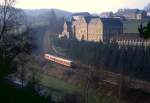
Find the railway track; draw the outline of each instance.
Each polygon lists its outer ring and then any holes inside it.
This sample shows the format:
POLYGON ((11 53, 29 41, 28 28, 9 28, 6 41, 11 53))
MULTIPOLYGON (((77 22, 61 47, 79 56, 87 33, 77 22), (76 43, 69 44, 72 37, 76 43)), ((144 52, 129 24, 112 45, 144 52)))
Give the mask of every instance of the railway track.
MULTIPOLYGON (((103 81, 113 85, 121 85, 119 84, 124 83, 126 87, 127 86, 129 88, 140 89, 145 91, 150 92, 150 82, 148 82, 146 81, 133 78, 132 78, 128 76, 123 75, 111 72, 103 70, 100 70, 99 74, 103 81)), ((59 66, 60 70, 61 69, 63 68, 64 72, 66 70, 70 70, 75 73, 77 74, 83 70, 84 68, 84 70, 88 69, 86 70, 90 70, 93 68, 86 65, 83 65, 79 63, 75 63, 73 64, 77 66, 73 67, 66 67, 66 68, 65 70, 63 65, 62 68, 61 67, 60 63, 59 66)))
MULTIPOLYGON (((134 78, 128 77, 130 76, 123 75, 108 71, 104 70, 100 70, 99 76, 100 74, 102 79, 103 77, 103 81, 109 83, 113 85, 120 85, 120 83, 124 83, 128 88, 140 89, 146 91, 150 93, 150 82, 134 78)), ((86 68, 92 69, 91 68, 85 65, 81 65, 81 67, 86 68)))

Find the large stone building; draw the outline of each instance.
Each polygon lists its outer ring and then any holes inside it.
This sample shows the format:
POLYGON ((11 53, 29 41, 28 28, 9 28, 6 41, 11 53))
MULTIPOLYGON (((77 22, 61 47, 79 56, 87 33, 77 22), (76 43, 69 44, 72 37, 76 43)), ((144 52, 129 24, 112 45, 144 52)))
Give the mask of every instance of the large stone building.
POLYGON ((65 21, 63 27, 63 31, 61 35, 58 36, 63 37, 67 36, 66 37, 68 38, 72 38, 70 37, 72 34, 72 27, 71 29, 72 23, 68 21, 65 21))
POLYGON ((88 41, 103 41, 103 28, 102 23, 99 18, 92 18, 92 19, 88 21, 88 27, 87 31, 88 29, 88 35, 87 33, 88 39, 88 41))
POLYGON ((71 37, 73 37, 77 39, 78 40, 82 40, 93 41, 97 42, 105 40, 115 35, 119 35, 123 33, 123 25, 120 19, 112 18, 101 18, 97 16, 93 16, 89 15, 86 13, 81 13, 81 16, 79 13, 75 15, 73 15, 71 23, 71 25, 70 25, 65 22, 64 25, 64 30, 62 34, 64 35, 65 33, 71 37), (69 28, 69 30, 68 30, 65 28, 69 28))

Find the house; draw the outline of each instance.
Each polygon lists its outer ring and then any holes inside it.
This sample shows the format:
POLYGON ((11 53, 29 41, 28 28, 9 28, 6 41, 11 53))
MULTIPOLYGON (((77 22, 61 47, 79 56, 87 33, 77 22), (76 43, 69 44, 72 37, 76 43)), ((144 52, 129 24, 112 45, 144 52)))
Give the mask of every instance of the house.
POLYGON ((133 20, 141 20, 146 18, 147 16, 147 12, 143 10, 135 9, 122 9, 118 10, 118 12, 116 14, 116 16, 120 16, 125 18, 126 19, 131 20, 135 19, 133 20))
POLYGON ((88 41, 97 41, 95 42, 100 41, 102 41, 107 40, 114 36, 119 35, 121 35, 123 32, 123 25, 120 19, 114 18, 97 18, 99 17, 90 19, 89 23, 88 24, 88 41))
POLYGON ((118 16, 122 16, 126 19, 133 20, 141 20, 146 18, 147 16, 147 12, 143 10, 135 9, 121 9, 116 13, 118 16))
POLYGON ((63 27, 63 31, 61 35, 59 35, 60 39, 61 37, 65 37, 65 35, 68 39, 72 37, 70 37, 72 34, 72 22, 70 21, 65 21, 63 27))
POLYGON ((91 17, 92 15, 90 13, 86 12, 80 12, 78 13, 74 13, 72 16, 72 20, 78 20, 82 17, 91 17))
POLYGON ((82 16, 77 19, 73 19, 72 22, 73 25, 72 26, 73 33, 74 37, 78 40, 88 40, 87 34, 88 36, 87 32, 88 33, 87 29, 88 31, 88 23, 85 18, 86 17, 82 16))
POLYGON ((103 28, 102 23, 100 19, 101 18, 96 17, 98 18, 92 18, 88 23, 88 41, 95 41, 96 42, 103 41, 103 28))
POLYGON ((122 21, 118 18, 100 18, 100 19, 102 23, 103 29, 102 28, 103 32, 102 35, 103 33, 103 39, 106 40, 110 39, 112 37, 118 35, 116 36, 124 34, 123 33, 123 25, 122 21))
POLYGON ((97 16, 93 16, 89 15, 86 13, 85 14, 83 13, 79 14, 78 12, 78 16, 76 13, 72 18, 71 25, 72 26, 68 25, 67 26, 72 28, 70 28, 71 30, 66 29, 66 24, 67 24, 65 21, 64 26, 64 30, 62 34, 64 35, 65 34, 70 35, 78 40, 82 40, 98 42, 101 41, 106 40, 115 35, 119 35, 122 34, 123 30, 123 25, 120 19, 116 18, 101 18, 97 16))

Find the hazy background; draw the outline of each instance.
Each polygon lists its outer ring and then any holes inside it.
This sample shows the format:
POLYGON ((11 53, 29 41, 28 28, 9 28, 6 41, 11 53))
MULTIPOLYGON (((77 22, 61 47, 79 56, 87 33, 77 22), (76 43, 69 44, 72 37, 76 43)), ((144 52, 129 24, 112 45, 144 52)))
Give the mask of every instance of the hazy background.
POLYGON ((87 11, 93 13, 99 13, 105 11, 112 11, 114 12, 118 10, 116 9, 123 8, 139 8, 141 9, 150 2, 149 0, 17 0, 17 2, 16 7, 26 9, 41 9, 45 8, 43 9, 55 8, 69 11, 74 12, 87 11))

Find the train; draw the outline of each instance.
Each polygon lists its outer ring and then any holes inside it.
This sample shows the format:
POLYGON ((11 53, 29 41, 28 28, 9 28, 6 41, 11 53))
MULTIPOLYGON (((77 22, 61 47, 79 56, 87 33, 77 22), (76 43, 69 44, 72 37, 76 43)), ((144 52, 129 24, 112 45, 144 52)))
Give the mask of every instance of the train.
POLYGON ((68 67, 72 67, 73 66, 73 62, 70 60, 64 59, 50 54, 44 54, 44 58, 47 60, 60 64, 68 67))

